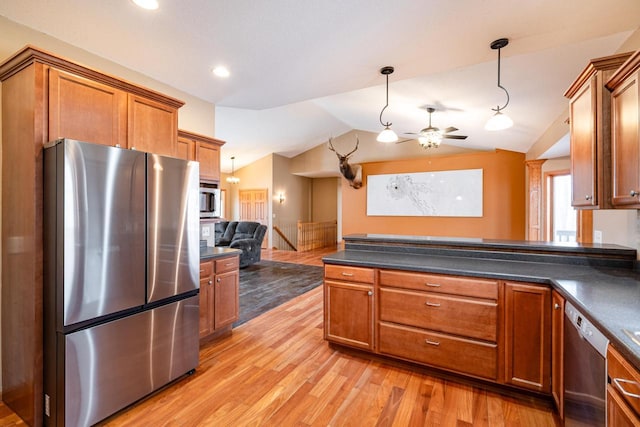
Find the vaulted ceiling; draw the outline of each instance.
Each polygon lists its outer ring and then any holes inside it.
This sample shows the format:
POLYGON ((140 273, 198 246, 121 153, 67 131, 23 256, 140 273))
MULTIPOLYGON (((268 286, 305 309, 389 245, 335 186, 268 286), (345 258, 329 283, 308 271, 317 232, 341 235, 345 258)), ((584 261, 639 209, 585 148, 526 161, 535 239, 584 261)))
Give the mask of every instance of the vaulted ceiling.
POLYGON ((434 106, 433 122, 437 127, 457 126, 469 139, 445 143, 476 149, 502 148, 525 153, 567 106, 563 93, 590 58, 613 54, 640 24, 640 2, 636 0, 543 0, 514 2, 510 0, 347 0, 343 1, 279 0, 193 0, 187 1, 159 0, 160 9, 146 12, 127 0, 25 0, 0 2, 0 15, 137 71, 216 105, 216 136, 227 141, 223 149, 224 169, 231 169, 227 158, 235 154, 237 168, 271 152, 292 156, 352 129, 380 132, 379 113, 385 102, 385 78, 378 72, 382 66, 393 65, 396 71, 389 76, 389 105, 382 119, 392 122, 396 132, 418 132, 429 121, 424 106, 434 106), (501 82, 512 97, 506 111, 516 123, 511 129, 489 133, 482 127, 496 106, 505 102, 505 94, 497 86, 497 51, 490 49, 490 42, 504 36, 511 41, 502 51, 501 82), (222 63, 231 70, 231 77, 223 80, 213 76, 210 69, 222 63))

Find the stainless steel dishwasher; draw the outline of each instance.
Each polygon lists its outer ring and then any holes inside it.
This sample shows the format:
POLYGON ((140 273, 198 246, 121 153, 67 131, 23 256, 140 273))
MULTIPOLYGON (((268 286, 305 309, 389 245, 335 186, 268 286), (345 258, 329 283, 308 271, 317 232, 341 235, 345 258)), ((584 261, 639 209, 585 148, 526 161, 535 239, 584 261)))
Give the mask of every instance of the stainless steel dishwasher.
POLYGON ((565 426, 606 426, 606 386, 607 382, 606 361, 606 351, 608 343, 608 339, 572 305, 568 301, 565 305, 564 340, 564 404, 565 426))

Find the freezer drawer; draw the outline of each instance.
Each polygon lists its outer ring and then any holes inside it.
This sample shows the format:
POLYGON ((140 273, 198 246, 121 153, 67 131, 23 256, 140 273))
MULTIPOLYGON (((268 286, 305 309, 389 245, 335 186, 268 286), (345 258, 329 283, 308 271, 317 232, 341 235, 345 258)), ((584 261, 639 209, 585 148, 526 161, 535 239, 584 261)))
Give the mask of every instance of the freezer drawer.
POLYGON ((60 344, 64 345, 64 399, 50 403, 58 405, 57 425, 76 426, 91 425, 114 413, 195 368, 198 363, 198 336, 199 302, 197 295, 186 299, 91 328, 65 335, 59 335, 60 344))

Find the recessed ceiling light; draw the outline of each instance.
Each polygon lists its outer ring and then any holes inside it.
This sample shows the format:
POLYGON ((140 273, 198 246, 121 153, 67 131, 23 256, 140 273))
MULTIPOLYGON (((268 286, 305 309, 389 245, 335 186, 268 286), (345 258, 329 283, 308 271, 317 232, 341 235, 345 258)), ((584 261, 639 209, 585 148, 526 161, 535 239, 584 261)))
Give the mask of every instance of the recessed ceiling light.
POLYGON ((213 74, 219 77, 225 78, 229 77, 230 73, 228 69, 226 67, 222 66, 218 66, 212 69, 213 74))
POLYGON ((157 0, 132 0, 136 5, 142 8, 149 10, 154 10, 158 9, 159 5, 157 0))

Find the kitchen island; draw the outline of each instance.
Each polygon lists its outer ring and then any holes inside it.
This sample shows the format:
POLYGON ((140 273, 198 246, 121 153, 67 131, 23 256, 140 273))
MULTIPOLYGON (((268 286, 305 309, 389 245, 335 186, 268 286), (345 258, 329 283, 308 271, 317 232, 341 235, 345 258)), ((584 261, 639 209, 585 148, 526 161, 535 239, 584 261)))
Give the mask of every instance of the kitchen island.
POLYGON ((542 242, 365 234, 344 236, 345 250, 323 257, 325 265, 325 336, 329 341, 506 385, 546 394, 550 394, 551 336, 551 293, 557 293, 581 311, 609 339, 611 343, 636 369, 640 369, 640 346, 624 330, 640 331, 640 275, 636 269, 636 250, 616 245, 542 242), (354 310, 364 319, 355 337, 341 337, 342 328, 356 328, 340 322, 340 317, 354 310), (424 310, 425 305, 436 310, 429 312, 429 323, 424 326, 412 310, 424 310), (540 345, 535 348, 539 361, 522 349, 532 343, 540 345), (450 341, 457 351, 439 356, 435 351, 444 351, 450 341), (428 298, 419 308, 410 305, 417 297, 428 298), (427 342, 425 348, 411 347, 410 340, 427 342), (518 324, 522 319, 536 325, 528 329, 518 324), (522 337, 519 332, 533 330, 531 337, 522 337), (447 314, 434 314, 447 307, 451 307, 447 314), (349 302, 349 297, 355 297, 356 304, 349 302))

